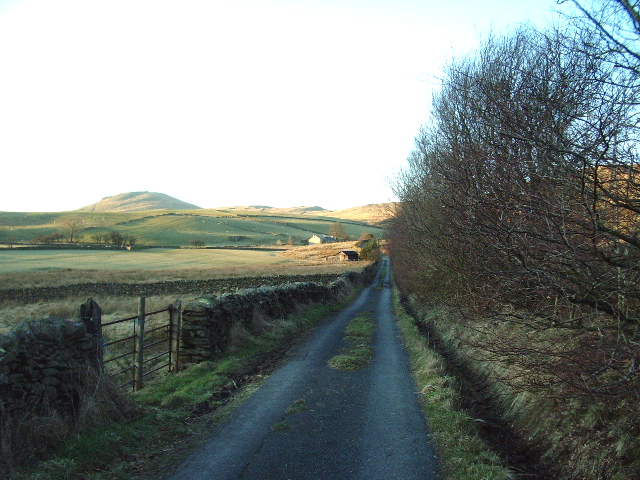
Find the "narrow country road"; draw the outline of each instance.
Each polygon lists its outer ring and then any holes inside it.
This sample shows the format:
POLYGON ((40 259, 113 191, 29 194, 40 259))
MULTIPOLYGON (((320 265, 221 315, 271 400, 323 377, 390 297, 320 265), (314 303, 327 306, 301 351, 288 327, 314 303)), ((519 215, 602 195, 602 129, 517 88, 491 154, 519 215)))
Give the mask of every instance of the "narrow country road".
POLYGON ((289 361, 278 370, 217 429, 205 446, 191 455, 167 480, 253 479, 258 480, 315 479, 380 479, 437 479, 437 463, 428 439, 424 418, 420 408, 409 366, 392 310, 388 262, 386 258, 375 281, 359 295, 356 301, 318 329, 310 340, 292 353, 289 361), (376 323, 373 360, 365 367, 352 373, 329 368, 327 361, 346 346, 343 340, 345 327, 355 315, 364 311, 374 312, 376 323))

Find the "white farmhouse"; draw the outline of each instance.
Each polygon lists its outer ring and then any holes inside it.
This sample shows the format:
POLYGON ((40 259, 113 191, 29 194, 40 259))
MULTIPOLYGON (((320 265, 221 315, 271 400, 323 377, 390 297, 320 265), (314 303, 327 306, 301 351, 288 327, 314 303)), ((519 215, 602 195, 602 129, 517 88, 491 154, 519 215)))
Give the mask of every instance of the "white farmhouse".
POLYGON ((333 243, 337 241, 334 237, 325 235, 313 235, 308 241, 309 244, 316 244, 333 243))

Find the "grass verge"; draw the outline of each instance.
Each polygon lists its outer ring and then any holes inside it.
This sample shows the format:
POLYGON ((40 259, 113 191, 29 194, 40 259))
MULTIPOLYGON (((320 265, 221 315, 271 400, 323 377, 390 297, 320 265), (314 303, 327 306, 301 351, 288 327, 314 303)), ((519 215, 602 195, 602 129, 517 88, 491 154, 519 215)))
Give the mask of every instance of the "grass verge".
POLYGON ((375 326, 373 314, 367 311, 359 313, 350 322, 346 329, 344 340, 350 344, 349 348, 344 349, 341 353, 331 358, 328 362, 329 366, 337 370, 348 371, 354 371, 364 367, 369 363, 373 355, 373 339, 375 330, 375 326))
POLYGON ((306 402, 306 400, 302 399, 298 399, 300 400, 296 400, 286 411, 285 414, 288 415, 292 415, 303 412, 307 409, 306 402))
MULTIPOLYGON (((599 315, 597 332, 561 327, 534 330, 525 320, 526 314, 504 321, 472 315, 460 315, 459 311, 443 308, 426 313, 413 303, 422 324, 430 326, 438 337, 439 345, 458 370, 475 382, 479 379, 493 414, 503 424, 501 428, 511 443, 509 461, 524 462, 525 468, 531 467, 544 478, 595 480, 624 480, 640 478, 640 434, 636 382, 634 362, 628 370, 598 368, 603 355, 602 349, 610 348, 611 339, 617 336, 616 331, 606 328, 607 317, 599 315), (610 372, 630 374, 624 383, 611 381, 610 372), (588 387, 603 381, 610 390, 588 387)), ((606 357, 615 365, 617 353, 606 357)), ((586 314, 582 320, 586 326, 590 319, 586 314)), ((614 351, 625 350, 619 346, 614 351)))
POLYGON ((54 456, 25 471, 14 473, 10 480, 148 480, 162 478, 195 448, 206 440, 211 431, 234 407, 255 390, 275 367, 289 346, 307 330, 350 303, 358 292, 357 290, 348 297, 333 304, 308 307, 283 321, 269 332, 242 343, 236 350, 214 361, 192 365, 184 371, 173 374, 148 385, 133 396, 139 410, 138 415, 131 421, 110 423, 79 434, 61 444, 54 456))
POLYGON ((460 408, 459 389, 456 384, 456 379, 446 373, 444 361, 438 353, 429 347, 426 340, 415 325, 414 320, 401 305, 398 290, 394 288, 393 303, 399 327, 403 334, 405 346, 409 354, 412 366, 413 374, 419 390, 422 407, 428 421, 430 434, 440 463, 441 473, 445 480, 466 480, 470 479, 503 480, 514 478, 513 474, 503 463, 500 458, 480 437, 476 421, 460 408))
POLYGON ((272 432, 273 431, 285 431, 290 429, 291 427, 290 425, 285 422, 279 422, 275 424, 271 427, 272 432))

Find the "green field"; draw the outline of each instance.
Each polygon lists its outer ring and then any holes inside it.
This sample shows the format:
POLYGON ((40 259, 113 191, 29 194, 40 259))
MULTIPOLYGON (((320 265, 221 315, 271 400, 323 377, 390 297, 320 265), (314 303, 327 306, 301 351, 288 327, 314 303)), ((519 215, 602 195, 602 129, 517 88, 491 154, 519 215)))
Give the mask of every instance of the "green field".
POLYGON ((130 251, 124 250, 105 251, 99 250, 80 251, 76 250, 40 250, 0 249, 0 274, 38 272, 61 270, 143 270, 187 269, 192 268, 202 269, 225 267, 245 267, 296 264, 298 260, 282 257, 278 251, 270 251, 217 249, 168 249, 159 248, 130 251))
POLYGON ((272 245, 293 240, 296 245, 304 244, 313 234, 328 234, 332 223, 341 223, 349 236, 356 240, 364 231, 380 238, 384 232, 380 227, 361 222, 327 217, 241 214, 229 213, 217 210, 177 210, 122 213, 89 212, 32 213, 0 212, 0 243, 24 244, 33 242, 38 235, 43 236, 58 232, 67 236, 70 221, 75 222, 78 229, 73 240, 83 243, 94 243, 96 236, 115 231, 123 235, 135 237, 137 245, 152 246, 186 246, 197 240, 207 246, 256 245, 272 245))

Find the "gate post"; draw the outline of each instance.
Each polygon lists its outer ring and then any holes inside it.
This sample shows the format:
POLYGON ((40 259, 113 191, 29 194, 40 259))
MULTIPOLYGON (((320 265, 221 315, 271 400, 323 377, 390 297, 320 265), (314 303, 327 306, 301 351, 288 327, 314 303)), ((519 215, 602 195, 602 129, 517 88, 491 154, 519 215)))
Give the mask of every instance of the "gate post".
POLYGON ((104 353, 104 339, 102 338, 101 307, 90 296, 85 303, 80 305, 77 309, 77 315, 85 325, 87 333, 95 337, 97 353, 96 356, 96 365, 101 373, 103 367, 104 353))
POLYGON ((170 322, 170 338, 169 361, 169 370, 178 372, 179 368, 179 344, 182 314, 181 301, 177 300, 175 303, 169 306, 170 322))
POLYGON ((136 322, 136 332, 134 338, 134 390, 142 389, 143 381, 144 343, 145 310, 145 297, 141 296, 139 299, 139 305, 138 318, 136 322))

